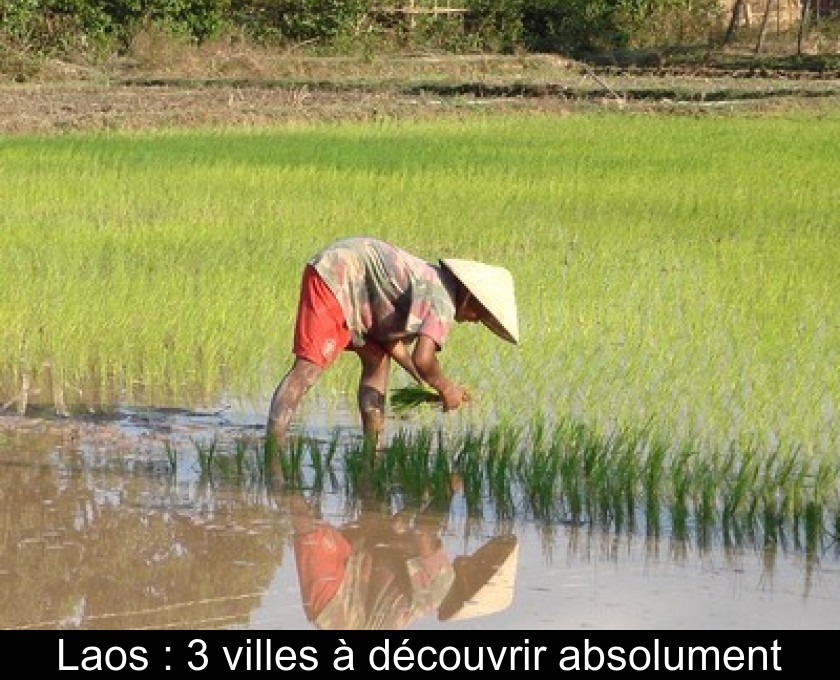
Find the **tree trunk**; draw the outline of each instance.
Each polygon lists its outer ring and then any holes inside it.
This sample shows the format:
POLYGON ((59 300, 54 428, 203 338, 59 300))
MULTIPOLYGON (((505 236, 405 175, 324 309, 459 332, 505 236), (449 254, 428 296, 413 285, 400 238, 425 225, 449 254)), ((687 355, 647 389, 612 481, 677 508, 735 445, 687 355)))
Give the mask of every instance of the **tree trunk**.
MULTIPOLYGON (((759 54, 763 48, 770 11, 773 0, 767 0, 766 3, 764 12, 761 23, 755 51, 756 54, 759 54)), ((780 0, 776 0, 777 6, 780 0)))
POLYGON ((797 54, 801 56, 802 54, 805 35, 810 15, 810 0, 803 0, 797 47, 797 54))
POLYGON ((739 18, 745 3, 745 0, 736 0, 733 6, 730 20, 723 42, 724 46, 728 44, 735 32, 739 18))

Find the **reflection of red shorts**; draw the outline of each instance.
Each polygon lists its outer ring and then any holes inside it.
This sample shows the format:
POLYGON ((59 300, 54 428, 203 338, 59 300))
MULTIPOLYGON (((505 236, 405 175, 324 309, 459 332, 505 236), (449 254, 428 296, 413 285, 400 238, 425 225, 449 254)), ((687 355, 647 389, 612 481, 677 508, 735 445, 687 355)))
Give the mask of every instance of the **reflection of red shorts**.
POLYGON ((295 329, 293 350, 295 355, 322 367, 328 366, 350 343, 351 335, 346 323, 343 312, 335 296, 312 265, 307 264, 303 274, 295 329))
POLYGON ((309 621, 314 619, 332 599, 344 580, 347 562, 352 550, 350 543, 336 528, 326 525, 303 534, 295 534, 294 539, 294 549, 302 602, 309 621))

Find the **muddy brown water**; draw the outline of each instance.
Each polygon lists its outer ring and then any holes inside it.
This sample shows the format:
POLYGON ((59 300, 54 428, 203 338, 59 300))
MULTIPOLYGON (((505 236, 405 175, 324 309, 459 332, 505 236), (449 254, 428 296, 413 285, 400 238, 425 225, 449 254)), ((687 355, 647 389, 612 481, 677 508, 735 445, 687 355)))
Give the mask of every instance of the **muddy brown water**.
POLYGON ((702 549, 687 542, 560 524, 549 526, 525 519, 501 520, 489 509, 480 517, 470 517, 460 495, 445 510, 358 501, 337 489, 319 494, 290 492, 258 480, 232 483, 202 475, 200 461, 189 453, 199 441, 260 436, 260 416, 254 413, 122 409, 95 419, 0 415, 0 628, 7 629, 392 629, 834 629, 840 624, 840 563, 834 548, 819 556, 777 546, 772 552, 744 546, 705 545, 702 549), (181 452, 173 469, 172 447, 181 452))

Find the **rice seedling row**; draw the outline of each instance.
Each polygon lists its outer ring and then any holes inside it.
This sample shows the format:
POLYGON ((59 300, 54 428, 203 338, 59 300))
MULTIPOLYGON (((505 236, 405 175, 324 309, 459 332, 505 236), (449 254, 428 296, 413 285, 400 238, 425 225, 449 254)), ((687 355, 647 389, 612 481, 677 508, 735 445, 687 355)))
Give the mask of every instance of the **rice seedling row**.
POLYGON ((238 441, 226 451, 213 443, 199 445, 200 475, 222 482, 269 485, 288 490, 345 494, 350 498, 372 498, 411 506, 431 505, 445 511, 455 494, 462 495, 470 517, 495 521, 531 520, 547 524, 562 523, 601 531, 640 533, 654 538, 664 535, 708 546, 714 539, 729 545, 783 546, 818 554, 829 549, 840 550, 837 531, 840 526, 840 464, 833 458, 818 459, 790 451, 762 452, 748 442, 711 456, 701 454, 690 444, 671 446, 647 431, 619 431, 606 438, 581 423, 567 422, 553 427, 537 419, 527 427, 504 425, 454 435, 426 428, 402 429, 379 451, 365 442, 336 430, 328 440, 297 438, 280 450, 267 450, 262 440, 238 441))

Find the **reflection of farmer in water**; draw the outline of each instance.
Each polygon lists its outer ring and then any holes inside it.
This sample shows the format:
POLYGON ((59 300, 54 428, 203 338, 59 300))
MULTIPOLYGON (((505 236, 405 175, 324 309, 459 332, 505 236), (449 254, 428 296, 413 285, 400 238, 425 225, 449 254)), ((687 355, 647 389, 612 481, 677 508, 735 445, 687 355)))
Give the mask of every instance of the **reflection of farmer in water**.
POLYGON ((305 504, 301 499, 294 514, 294 548, 302 601, 307 618, 321 629, 399 629, 436 610, 441 620, 464 618, 492 613, 508 606, 512 598, 517 546, 515 537, 494 538, 472 555, 458 557, 451 563, 438 534, 441 523, 419 512, 413 518, 402 512, 392 516, 363 512, 356 521, 337 528, 312 516, 300 507, 305 504))

